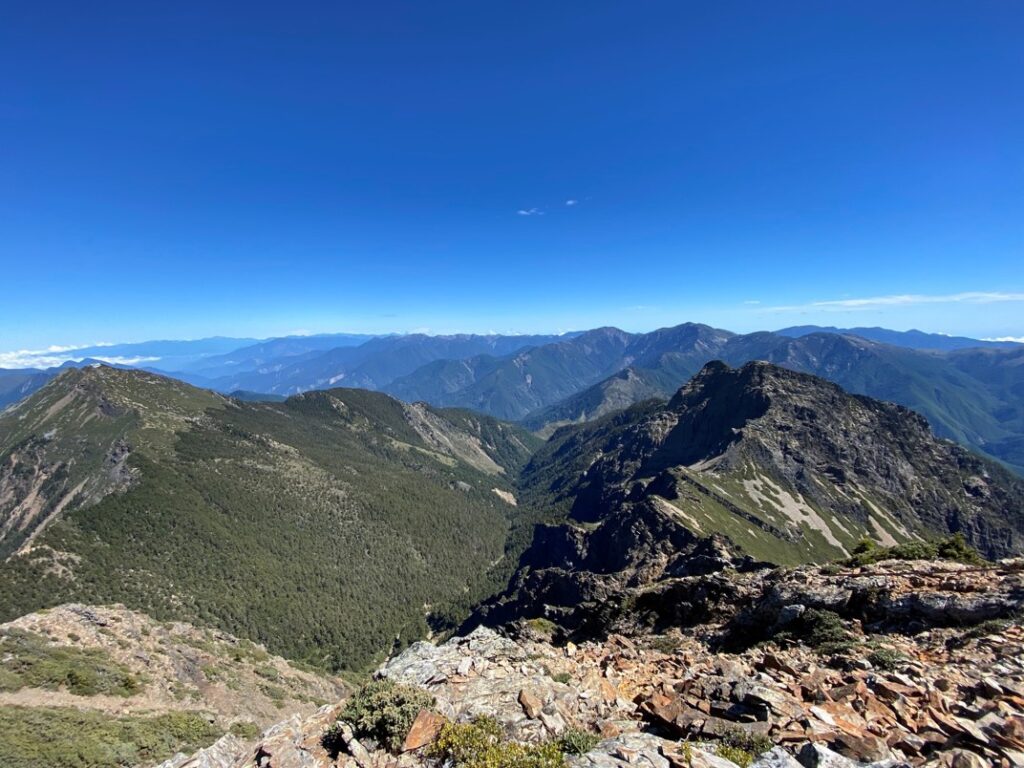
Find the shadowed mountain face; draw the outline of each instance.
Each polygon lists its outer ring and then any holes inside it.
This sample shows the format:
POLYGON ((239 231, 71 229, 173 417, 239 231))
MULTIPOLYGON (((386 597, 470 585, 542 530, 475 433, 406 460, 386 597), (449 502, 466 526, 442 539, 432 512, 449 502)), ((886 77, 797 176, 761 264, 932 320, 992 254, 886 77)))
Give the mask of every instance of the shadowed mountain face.
POLYGON ((863 537, 889 545, 960 533, 989 558, 1024 552, 1024 482, 997 464, 933 436, 924 418, 900 406, 850 394, 824 380, 765 363, 749 363, 735 370, 717 361, 709 364, 667 403, 650 402, 585 424, 562 428, 534 456, 523 472, 522 498, 564 510, 569 522, 540 527, 508 592, 483 606, 476 619, 492 623, 539 615, 576 615, 576 604, 600 604, 612 594, 665 579, 729 567, 747 569, 759 560, 781 564, 828 560, 848 555, 863 537))
POLYGON ((385 389, 404 400, 426 399, 439 404, 466 407, 514 420, 563 400, 629 367, 651 369, 660 366, 670 368, 672 372, 666 379, 679 375, 683 381, 694 373, 724 345, 734 334, 697 324, 686 324, 646 334, 629 334, 614 328, 596 329, 559 342, 525 350, 504 359, 481 357, 458 362, 442 361, 395 381, 385 389))
POLYGON ((52 378, 53 374, 45 371, 32 369, 22 370, 0 370, 0 410, 19 401, 42 387, 52 378))
POLYGON ((527 489, 571 501, 573 518, 598 521, 622 505, 648 500, 677 502, 699 533, 723 532, 730 526, 699 522, 714 506, 737 507, 758 540, 762 531, 780 531, 768 548, 745 547, 752 555, 771 560, 773 555, 840 556, 863 534, 899 541, 959 531, 989 556, 1004 556, 1024 549, 1024 482, 996 464, 932 435, 924 418, 900 406, 848 394, 832 383, 765 363, 749 363, 737 369, 711 362, 666 404, 643 407, 584 426, 560 430, 533 459, 524 474, 527 489), (701 501, 693 508, 684 502, 690 497, 701 501))
POLYGON ((1017 470, 1024 472, 1024 349, 991 349, 933 353, 895 347, 856 337, 822 333, 790 338, 768 333, 729 336, 718 346, 666 351, 644 367, 632 364, 625 376, 620 372, 555 404, 531 413, 522 422, 545 436, 561 425, 593 419, 619 407, 653 397, 667 398, 707 362, 716 358, 738 366, 753 360, 762 360, 834 381, 848 391, 904 405, 924 415, 937 433, 998 459, 1017 470))
POLYGON ((487 582, 490 565, 501 557, 515 512, 512 481, 537 441, 522 429, 480 415, 404 404, 380 393, 339 389, 296 396, 283 403, 238 401, 153 374, 99 367, 67 371, 0 419, 0 620, 66 601, 119 602, 161 618, 195 619, 265 643, 273 650, 335 667, 360 668, 399 636, 405 641, 424 633, 427 611, 465 604, 494 587, 487 582))

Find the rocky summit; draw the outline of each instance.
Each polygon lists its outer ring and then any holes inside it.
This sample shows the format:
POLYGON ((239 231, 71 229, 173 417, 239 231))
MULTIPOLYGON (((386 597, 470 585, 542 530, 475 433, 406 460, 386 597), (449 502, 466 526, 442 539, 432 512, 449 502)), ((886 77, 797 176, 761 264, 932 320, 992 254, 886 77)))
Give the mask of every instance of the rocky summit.
POLYGON ((758 579, 757 598, 737 607, 723 601, 715 618, 685 633, 622 627, 630 634, 612 633, 595 642, 552 644, 548 621, 525 622, 501 634, 485 627, 440 644, 418 642, 381 666, 375 677, 428 692, 434 702, 406 724, 401 749, 391 752, 343 723, 338 744, 324 738, 345 710, 342 703, 325 707, 311 717, 282 722, 249 744, 230 736, 198 754, 171 759, 161 768, 328 768, 411 768, 442 763, 432 746, 449 722, 464 723, 482 718, 498 724, 502 737, 527 744, 583 744, 565 755, 564 764, 576 768, 800 767, 907 766, 1008 766, 1024 764, 1024 630, 1017 622, 985 618, 1017 614, 1024 605, 1024 563, 1015 561, 983 569, 937 561, 888 561, 833 574, 827 569, 800 569, 758 579), (725 650, 715 638, 754 624, 775 628, 768 641, 725 650), (872 613, 854 607, 866 589, 884 592, 872 613), (805 632, 785 633, 803 620, 805 632))

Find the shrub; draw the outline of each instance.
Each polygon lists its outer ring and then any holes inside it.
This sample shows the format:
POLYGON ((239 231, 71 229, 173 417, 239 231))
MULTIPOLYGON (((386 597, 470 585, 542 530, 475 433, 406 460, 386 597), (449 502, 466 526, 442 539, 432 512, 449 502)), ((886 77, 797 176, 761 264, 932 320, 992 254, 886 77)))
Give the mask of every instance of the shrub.
POLYGON ((982 565, 987 562, 974 548, 969 545, 961 532, 937 543, 937 553, 939 558, 974 565, 982 565))
POLYGON ((230 733, 240 738, 248 740, 255 739, 260 733, 259 727, 253 721, 237 721, 230 726, 230 733))
POLYGON ((446 761, 451 761, 453 768, 565 768, 565 759, 559 742, 548 742, 537 744, 522 744, 503 739, 500 725, 493 718, 481 717, 468 724, 446 724, 430 749, 430 756, 446 761))
POLYGON ((648 647, 653 650, 669 655, 676 653, 680 647, 680 642, 677 637, 666 635, 661 635, 656 637, 651 638, 648 643, 648 647))
POLYGON ((720 741, 722 745, 745 752, 754 756, 770 751, 776 745, 769 737, 764 735, 752 734, 741 729, 728 731, 720 741))
POLYGON ((600 738, 594 734, 577 728, 569 728, 565 732, 558 741, 560 749, 563 753, 575 755, 583 755, 590 751, 600 742, 600 738))
POLYGON ((393 751, 398 751, 413 722, 420 711, 432 707, 435 699, 427 693, 415 687, 399 684, 387 679, 368 682, 351 697, 342 711, 339 719, 350 723, 356 736, 370 738, 393 751))
POLYGON ((67 708, 0 706, 0 752, 3 768, 122 768, 129 765, 153 765, 179 752, 190 752, 213 743, 223 731, 211 723, 201 713, 171 712, 154 716, 117 716, 99 711, 67 708))
POLYGON ((982 565, 987 561, 969 544, 960 532, 944 539, 926 542, 909 542, 890 547, 881 547, 869 538, 862 539, 855 548, 852 557, 844 562, 851 566, 861 566, 890 559, 907 560, 929 560, 942 559, 974 565, 982 565))
POLYGON ((129 668, 117 662, 101 649, 56 646, 48 643, 44 637, 34 633, 17 630, 10 630, 0 636, 0 691, 13 691, 25 687, 36 687, 54 690, 62 687, 74 694, 84 696, 107 694, 129 697, 140 692, 144 686, 143 681, 134 675, 129 668))
POLYGON ((749 751, 723 743, 719 743, 716 748, 716 754, 717 756, 735 763, 740 768, 748 768, 752 763, 755 757, 749 751))
POLYGON ((571 679, 571 675, 567 672, 561 672, 550 675, 553 681, 564 684, 568 684, 571 679))
POLYGON ((556 632, 557 628, 556 624, 552 621, 546 618, 532 618, 526 622, 529 627, 536 632, 543 635, 551 636, 556 632))
POLYGON ((893 671, 905 660, 905 656, 899 652, 888 648, 879 648, 871 653, 867 658, 870 663, 876 668, 885 671, 893 671))
POLYGON ((810 647, 825 651, 852 644, 853 639, 851 635, 846 629, 840 616, 833 611, 818 609, 808 609, 799 619, 800 631, 800 639, 810 647))

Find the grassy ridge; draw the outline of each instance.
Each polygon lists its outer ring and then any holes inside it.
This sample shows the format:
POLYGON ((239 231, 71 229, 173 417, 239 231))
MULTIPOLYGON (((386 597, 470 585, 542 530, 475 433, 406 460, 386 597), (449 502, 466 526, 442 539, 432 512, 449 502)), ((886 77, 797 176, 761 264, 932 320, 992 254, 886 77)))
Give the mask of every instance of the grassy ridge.
MULTIPOLYGON (((275 653, 334 669, 362 669, 392 647, 423 636, 431 610, 443 614, 494 589, 488 568, 501 558, 515 510, 491 490, 512 488, 504 476, 483 473, 425 443, 406 417, 403 405, 383 395, 353 389, 299 396, 284 403, 235 403, 207 409, 191 420, 175 422, 171 438, 127 431, 128 442, 147 441, 128 458, 136 479, 129 488, 63 514, 36 541, 37 547, 0 565, 0 621, 69 600, 91 603, 120 602, 161 619, 176 618, 217 627, 262 642, 275 653)), ((525 461, 532 440, 520 430, 483 417, 453 414, 452 430, 472 426, 494 458, 511 466, 525 461)), ((143 424, 164 424, 159 397, 128 410, 143 424)))

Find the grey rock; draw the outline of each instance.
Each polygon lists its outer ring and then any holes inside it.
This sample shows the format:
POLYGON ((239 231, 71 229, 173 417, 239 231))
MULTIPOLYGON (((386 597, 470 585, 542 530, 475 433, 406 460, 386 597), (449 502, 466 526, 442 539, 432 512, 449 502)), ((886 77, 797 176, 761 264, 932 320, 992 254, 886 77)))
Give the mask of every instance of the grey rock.
POLYGON ((757 757, 755 761, 751 764, 750 768, 802 768, 801 763, 796 760, 791 754, 781 747, 777 746, 757 757))

